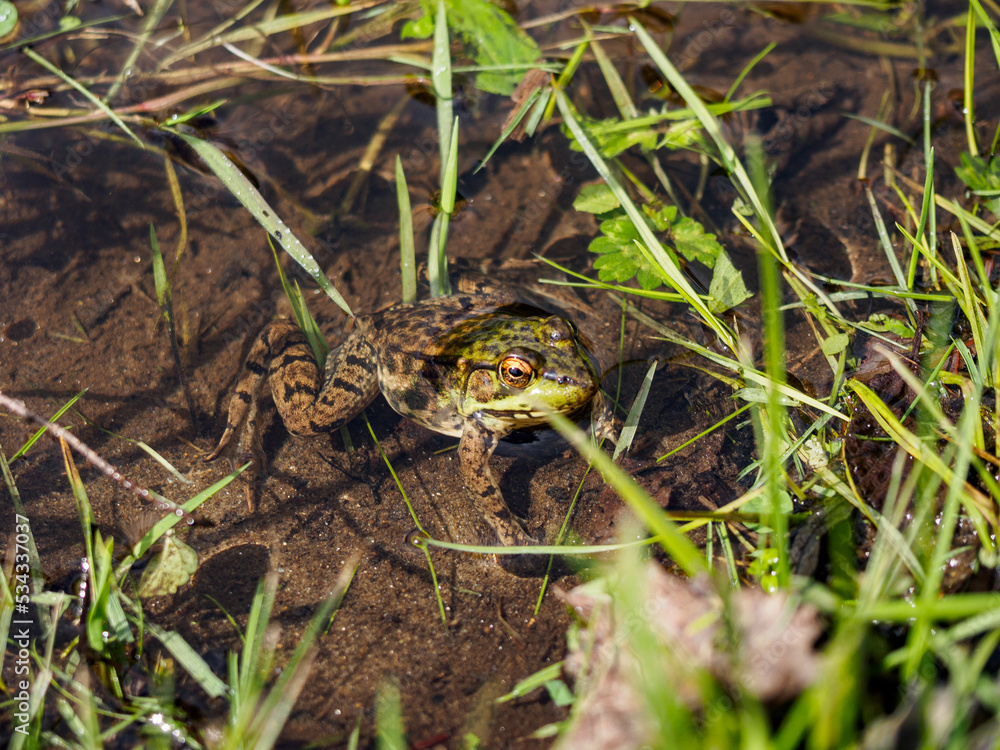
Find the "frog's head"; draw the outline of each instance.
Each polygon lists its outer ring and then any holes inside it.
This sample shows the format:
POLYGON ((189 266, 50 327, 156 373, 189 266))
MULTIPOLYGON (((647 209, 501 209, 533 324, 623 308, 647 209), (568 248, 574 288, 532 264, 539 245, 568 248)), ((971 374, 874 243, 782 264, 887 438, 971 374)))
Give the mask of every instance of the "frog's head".
POLYGON ((578 411, 594 398, 599 389, 600 377, 585 342, 572 322, 559 316, 540 314, 527 316, 498 316, 474 341, 470 341, 465 356, 466 376, 460 410, 463 416, 477 415, 491 429, 503 432, 544 423, 545 415, 532 405, 540 401, 556 412, 568 414, 578 411))

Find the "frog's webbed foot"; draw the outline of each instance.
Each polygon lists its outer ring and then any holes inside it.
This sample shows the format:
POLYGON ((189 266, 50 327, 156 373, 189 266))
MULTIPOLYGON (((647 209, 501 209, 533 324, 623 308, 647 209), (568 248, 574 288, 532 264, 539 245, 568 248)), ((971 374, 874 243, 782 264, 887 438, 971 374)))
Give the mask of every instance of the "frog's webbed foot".
POLYGON ((606 439, 617 446, 618 434, 618 427, 616 423, 613 410, 610 405, 609 401, 599 389, 592 401, 591 425, 594 436, 599 439, 606 439))
MULTIPOLYGON (((489 466, 489 460, 500 438, 478 422, 470 422, 464 430, 459 447, 462 478, 470 498, 493 529, 501 544, 508 547, 535 545, 537 541, 527 533, 514 516, 507 505, 489 466)), ((538 574, 534 572, 523 572, 532 568, 534 558, 544 562, 544 558, 531 555, 497 555, 501 567, 517 575, 531 576, 538 574)))
POLYGON ((262 445, 262 428, 260 424, 257 396, 252 390, 248 395, 249 401, 243 401, 244 393, 241 389, 246 383, 242 378, 230 405, 229 418, 226 429, 214 451, 204 459, 207 463, 224 456, 231 472, 250 461, 252 463, 240 476, 249 512, 254 513, 259 505, 260 486, 268 472, 268 464, 262 445), (238 436, 237 440, 233 440, 234 436, 238 436))
MULTIPOLYGON (((293 322, 285 320, 277 320, 266 326, 256 339, 248 355, 229 404, 226 428, 216 448, 204 461, 212 461, 222 456, 226 457, 232 470, 250 461, 254 462, 242 475, 248 508, 252 513, 256 510, 262 481, 269 471, 262 443, 263 427, 261 423, 259 405, 273 370, 287 368, 289 361, 297 363, 300 369, 309 367, 302 354, 312 356, 304 335, 293 322)), ((311 378, 314 391, 318 389, 319 372, 314 359, 311 359, 311 371, 305 374, 306 379, 311 378)))

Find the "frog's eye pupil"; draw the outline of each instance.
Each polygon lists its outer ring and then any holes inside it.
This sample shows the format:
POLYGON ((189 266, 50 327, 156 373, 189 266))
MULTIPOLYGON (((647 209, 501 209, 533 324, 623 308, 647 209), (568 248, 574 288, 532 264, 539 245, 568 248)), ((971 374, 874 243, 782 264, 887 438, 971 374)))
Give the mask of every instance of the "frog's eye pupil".
POLYGON ((511 356, 506 358, 500 363, 499 372, 501 378, 505 384, 513 387, 522 388, 526 386, 530 383, 533 372, 532 367, 526 362, 520 358, 511 356))

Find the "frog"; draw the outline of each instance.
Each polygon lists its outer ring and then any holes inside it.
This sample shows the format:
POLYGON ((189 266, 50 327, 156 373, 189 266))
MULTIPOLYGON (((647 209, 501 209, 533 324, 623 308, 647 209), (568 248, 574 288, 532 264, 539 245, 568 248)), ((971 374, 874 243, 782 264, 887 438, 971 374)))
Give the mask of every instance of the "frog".
MULTIPOLYGON (((601 369, 590 343, 571 319, 537 306, 516 290, 495 289, 487 282, 467 283, 454 294, 393 306, 383 311, 358 317, 352 334, 329 355, 321 372, 304 332, 292 321, 277 318, 264 328, 251 347, 230 402, 225 432, 207 462, 232 449, 235 436, 238 455, 250 457, 267 472, 261 443, 258 407, 268 385, 280 418, 292 436, 311 436, 334 431, 352 420, 381 393, 395 412, 434 432, 459 438, 460 476, 469 497, 504 547, 536 543, 512 514, 489 465, 498 442, 515 431, 544 425, 547 416, 539 404, 564 415, 576 416, 590 407, 594 434, 614 440, 614 417, 600 389, 601 369)), ((255 508, 254 490, 248 488, 250 511, 255 508)))

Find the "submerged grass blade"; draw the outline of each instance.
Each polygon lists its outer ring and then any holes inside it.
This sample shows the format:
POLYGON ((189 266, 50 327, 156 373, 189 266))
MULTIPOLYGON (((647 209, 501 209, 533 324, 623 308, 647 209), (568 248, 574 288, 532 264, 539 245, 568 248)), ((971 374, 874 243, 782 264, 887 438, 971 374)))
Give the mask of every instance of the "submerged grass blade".
MULTIPOLYGON (((659 323, 630 304, 626 302, 626 310, 632 317, 661 334, 666 340, 684 347, 713 363, 728 370, 738 373, 744 380, 766 387, 772 387, 772 382, 766 374, 723 355, 708 347, 694 342, 680 335, 659 323)), ((827 404, 783 383, 778 383, 773 385, 781 395, 797 403, 809 406, 846 422, 850 421, 846 415, 827 404)), ((717 373, 707 369, 714 377, 719 377, 717 373)))
POLYGON ((164 262, 153 223, 150 222, 150 241, 152 252, 152 267, 158 304, 166 324, 167 332, 172 354, 177 371, 177 375, 187 404, 193 433, 198 434, 198 423, 197 414, 180 353, 175 326, 171 285, 165 269, 164 262))
POLYGON ((228 693, 230 687, 216 675, 205 661, 179 633, 166 630, 152 622, 146 620, 146 628, 151 635, 158 640, 183 668, 211 698, 218 698, 228 693))
POLYGON ((160 63, 160 69, 168 68, 184 59, 225 43, 234 43, 257 40, 348 14, 380 4, 385 0, 362 0, 346 5, 336 4, 328 8, 282 15, 257 23, 253 23, 223 34, 211 33, 199 40, 186 45, 160 63))
POLYGON ((443 623, 447 625, 447 616, 434 566, 427 544, 422 543, 431 540, 431 535, 424 529, 414 508, 395 470, 375 434, 373 427, 367 419, 367 415, 362 412, 368 430, 393 478, 414 523, 419 533, 415 540, 415 545, 424 552, 428 565, 434 592, 439 608, 439 612, 443 623))
POLYGON ((377 690, 375 700, 376 736, 376 750, 407 750, 408 745, 405 738, 402 714, 400 690, 398 684, 390 677, 382 683, 377 690))
MULTIPOLYGON (((116 571, 115 575, 119 579, 127 573, 131 565, 145 554, 164 534, 178 523, 183 518, 175 513, 171 513, 158 520, 134 546, 130 554, 123 559, 116 571)), ((230 474, 194 496, 181 506, 184 512, 191 513, 207 500, 220 491, 250 466, 248 462, 230 474)))
POLYGON ((641 413, 645 405, 658 362, 654 360, 650 365, 627 416, 611 460, 617 460, 620 455, 630 447, 634 438, 641 413))
POLYGON ((302 267, 345 313, 353 317, 351 308, 322 271, 313 257, 264 199, 257 189, 237 167, 216 147, 204 140, 178 131, 171 131, 192 147, 230 191, 250 212, 261 225, 302 267))
MULTIPOLYGON (((855 380, 847 382, 847 387, 858 395, 880 426, 891 438, 914 458, 936 474, 949 486, 956 484, 965 490, 967 499, 966 508, 972 514, 982 514, 994 527, 998 524, 992 501, 979 490, 968 484, 964 479, 965 474, 957 474, 933 447, 929 446, 914 433, 905 427, 878 395, 867 386, 855 380)), ((965 448, 959 440, 959 446, 965 448)), ((971 441, 968 446, 971 451, 971 441)))
POLYGON ((156 0, 155 4, 146 17, 143 27, 130 52, 123 63, 119 74, 109 88, 104 100, 109 106, 116 97, 127 78, 134 73, 133 69, 146 44, 158 26, 163 16, 172 4, 174 0, 156 0))
POLYGON ((83 86, 29 47, 25 47, 23 51, 25 55, 58 77, 80 93, 90 101, 110 119, 142 149, 146 148, 145 144, 141 141, 112 109, 83 86))
POLYGON ((773 246, 784 264, 788 265, 788 259, 780 239, 780 235, 762 200, 755 190, 747 172, 736 156, 735 151, 722 134, 718 121, 663 52, 659 45, 649 34, 638 20, 631 18, 637 36, 656 65, 698 118, 702 126, 715 143, 724 166, 731 174, 735 175, 738 186, 742 189, 753 206, 755 213, 773 242, 773 246))
MULTIPOLYGON (((16 453, 11 456, 8 462, 12 463, 17 459, 25 455, 30 449, 46 431, 46 427, 42 427, 34 433, 16 453)), ((77 394, 55 412, 48 421, 54 423, 58 421, 87 391, 87 388, 77 394)))
POLYGON ((314 614, 285 667, 259 708, 249 707, 256 717, 249 727, 249 735, 254 739, 253 748, 265 750, 275 745, 304 686, 317 652, 316 642, 340 604, 353 578, 359 557, 356 553, 343 564, 331 594, 321 604, 314 614))
POLYGON ((411 304, 416 301, 417 294, 415 249, 413 227, 413 221, 409 191, 401 160, 398 153, 395 160, 395 176, 400 228, 400 254, 402 303, 411 304))

